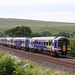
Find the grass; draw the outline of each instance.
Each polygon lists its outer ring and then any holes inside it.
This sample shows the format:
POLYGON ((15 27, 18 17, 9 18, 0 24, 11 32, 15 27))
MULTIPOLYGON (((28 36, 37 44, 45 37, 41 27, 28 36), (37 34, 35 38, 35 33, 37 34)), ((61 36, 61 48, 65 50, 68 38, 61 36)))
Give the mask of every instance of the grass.
POLYGON ((29 60, 25 60, 25 59, 14 56, 1 51, 0 52, 1 56, 0 54, 0 75, 71 75, 62 71, 57 70, 50 68, 43 67, 38 65, 39 64, 36 65, 30 61, 29 60), (8 66, 9 66, 9 67, 8 68, 8 66))
POLYGON ((54 26, 50 25, 46 26, 45 25, 42 25, 38 26, 29 26, 32 30, 34 32, 39 32, 40 33, 44 31, 48 31, 52 33, 50 34, 58 34, 60 32, 66 32, 71 33, 75 31, 75 26, 73 25, 69 26, 71 25, 54 25, 56 26, 52 25, 54 26))
POLYGON ((8 19, 0 18, 0 32, 2 32, 8 29, 10 29, 14 27, 22 25, 27 26, 29 26, 33 32, 35 32, 40 33, 44 31, 48 31, 52 33, 53 34, 58 34, 60 32, 64 32, 62 31, 71 33, 75 31, 75 23, 70 23, 58 22, 44 21, 31 20, 21 19, 9 19, 11 18, 8 19))

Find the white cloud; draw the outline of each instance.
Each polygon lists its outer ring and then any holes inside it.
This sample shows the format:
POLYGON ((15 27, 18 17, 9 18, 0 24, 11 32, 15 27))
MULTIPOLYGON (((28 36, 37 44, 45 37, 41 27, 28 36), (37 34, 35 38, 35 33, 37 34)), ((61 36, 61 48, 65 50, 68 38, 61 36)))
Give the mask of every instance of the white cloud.
POLYGON ((11 6, 24 5, 37 5, 41 4, 39 5, 44 4, 52 4, 50 5, 55 4, 70 4, 75 2, 75 0, 0 0, 0 6, 11 6))
POLYGON ((1 8, 0 13, 0 17, 13 18, 19 18, 30 19, 39 20, 54 21, 69 21, 67 22, 71 21, 69 22, 75 22, 75 10, 74 11, 75 4, 74 6, 75 0, 0 0, 0 10, 1 8), (73 10, 74 12, 72 12, 73 10))

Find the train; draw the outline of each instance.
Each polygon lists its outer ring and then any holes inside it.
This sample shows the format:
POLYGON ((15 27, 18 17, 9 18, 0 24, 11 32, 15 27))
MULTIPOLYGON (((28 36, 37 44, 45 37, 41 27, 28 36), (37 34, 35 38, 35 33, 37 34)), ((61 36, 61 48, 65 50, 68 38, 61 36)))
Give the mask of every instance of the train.
POLYGON ((47 54, 53 56, 60 56, 64 57, 69 55, 67 54, 69 54, 71 50, 70 39, 66 37, 62 36, 57 36, 59 37, 4 37, 0 38, 0 45, 1 45, 12 48, 24 50, 29 51, 41 53, 47 54))

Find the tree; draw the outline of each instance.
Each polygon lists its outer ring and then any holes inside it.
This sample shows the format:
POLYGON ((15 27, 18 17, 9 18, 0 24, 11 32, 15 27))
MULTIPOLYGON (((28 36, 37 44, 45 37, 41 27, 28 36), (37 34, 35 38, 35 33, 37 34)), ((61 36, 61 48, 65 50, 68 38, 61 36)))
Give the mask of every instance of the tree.
POLYGON ((21 37, 25 36, 29 36, 32 32, 30 28, 26 26, 19 26, 15 27, 11 29, 6 30, 5 33, 6 34, 9 36, 14 36, 16 37, 23 36, 21 37))
POLYGON ((38 33, 32 33, 31 36, 34 37, 40 37, 42 36, 38 33))
POLYGON ((51 36, 51 33, 47 31, 43 31, 45 32, 41 32, 41 36, 51 36))
POLYGON ((0 33, 0 37, 3 37, 3 33, 1 31, 0 33))
POLYGON ((75 32, 74 31, 71 35, 71 36, 75 36, 75 32))
POLYGON ((70 36, 70 34, 65 32, 61 32, 60 31, 59 36, 63 36, 68 37, 70 36))

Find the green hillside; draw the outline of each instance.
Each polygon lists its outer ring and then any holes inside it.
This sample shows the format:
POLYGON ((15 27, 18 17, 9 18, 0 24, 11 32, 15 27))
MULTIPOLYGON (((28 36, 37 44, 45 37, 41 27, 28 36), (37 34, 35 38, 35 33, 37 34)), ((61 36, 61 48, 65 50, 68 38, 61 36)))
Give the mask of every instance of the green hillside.
POLYGON ((58 34, 59 32, 63 32, 63 31, 71 33, 75 31, 75 23, 71 23, 59 22, 43 21, 32 20, 22 19, 15 19, 7 18, 9 19, 5 18, 0 18, 0 32, 2 32, 6 30, 7 29, 11 28, 22 25, 27 26, 29 26, 32 30, 34 32, 38 32, 39 33, 43 31, 48 31, 52 33, 53 34, 58 34))

